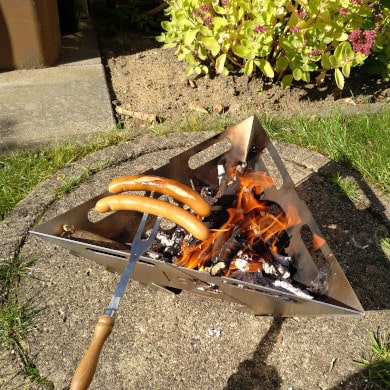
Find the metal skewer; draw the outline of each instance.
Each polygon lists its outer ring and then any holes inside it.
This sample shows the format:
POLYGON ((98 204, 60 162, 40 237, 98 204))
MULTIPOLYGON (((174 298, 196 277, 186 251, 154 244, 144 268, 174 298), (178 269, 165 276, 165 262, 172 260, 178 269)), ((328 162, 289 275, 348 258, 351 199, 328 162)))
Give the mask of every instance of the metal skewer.
POLYGON ((105 341, 111 333, 115 323, 115 318, 120 302, 123 297, 126 287, 130 278, 136 262, 141 255, 147 251, 157 235, 158 229, 162 218, 158 216, 156 221, 148 238, 142 240, 142 235, 146 225, 148 214, 144 213, 138 228, 131 247, 130 257, 110 302, 103 315, 99 316, 98 320, 95 326, 93 337, 88 349, 81 360, 74 373, 70 387, 71 390, 83 390, 88 388, 94 376, 101 351, 105 341))

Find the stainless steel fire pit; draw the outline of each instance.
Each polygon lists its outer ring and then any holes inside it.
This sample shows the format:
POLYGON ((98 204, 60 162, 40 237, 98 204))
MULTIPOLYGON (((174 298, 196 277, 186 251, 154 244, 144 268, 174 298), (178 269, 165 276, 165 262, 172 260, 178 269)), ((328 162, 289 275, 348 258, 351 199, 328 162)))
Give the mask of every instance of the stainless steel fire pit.
MULTIPOLYGON (((256 117, 250 117, 242 122, 172 158, 169 163, 155 170, 150 170, 144 173, 162 176, 179 181, 190 186, 214 186, 218 184, 218 165, 220 161, 233 165, 239 162, 249 162, 255 171, 263 171, 278 179, 279 184, 267 189, 265 193, 265 198, 280 205, 283 210, 291 206, 298 211, 300 222, 289 228, 287 232, 290 237, 290 241, 286 251, 293 259, 296 272, 293 278, 297 285, 310 289, 314 285, 321 287, 321 298, 308 299, 282 289, 276 289, 225 277, 212 276, 208 273, 190 269, 165 262, 147 254, 141 257, 135 267, 132 278, 146 285, 154 285, 171 290, 178 291, 185 290, 208 297, 214 297, 237 303, 241 309, 257 315, 307 316, 332 315, 349 315, 360 316, 364 313, 361 305, 329 246, 323 239, 321 233, 308 208, 296 193, 294 184, 279 155, 256 117)), ((129 257, 129 248, 140 219, 140 213, 125 211, 119 211, 95 222, 92 211, 97 201, 109 193, 105 192, 37 227, 32 233, 70 250, 74 254, 90 259, 112 271, 122 274, 129 257)))

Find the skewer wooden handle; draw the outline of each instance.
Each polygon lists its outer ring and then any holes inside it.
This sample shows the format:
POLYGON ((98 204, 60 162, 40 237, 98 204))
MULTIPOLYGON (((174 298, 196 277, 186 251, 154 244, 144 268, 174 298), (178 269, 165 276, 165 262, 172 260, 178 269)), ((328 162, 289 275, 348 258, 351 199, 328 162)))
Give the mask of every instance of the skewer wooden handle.
POLYGON ((101 315, 96 323, 92 340, 88 349, 77 367, 72 379, 70 390, 83 390, 88 388, 94 376, 101 351, 105 341, 111 333, 111 332, 115 323, 115 318, 105 315, 101 315))

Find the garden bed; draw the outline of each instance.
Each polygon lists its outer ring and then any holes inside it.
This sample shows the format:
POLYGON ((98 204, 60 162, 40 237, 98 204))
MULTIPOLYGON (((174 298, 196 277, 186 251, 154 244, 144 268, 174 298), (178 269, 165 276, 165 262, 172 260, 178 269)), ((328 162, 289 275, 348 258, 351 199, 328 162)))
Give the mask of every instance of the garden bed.
MULTIPOLYGON (((390 85, 376 77, 366 75, 354 69, 342 92, 337 88, 331 74, 322 86, 317 86, 313 83, 296 83, 293 88, 283 89, 278 85, 273 85, 261 77, 251 77, 239 74, 227 76, 187 78, 184 71, 186 64, 177 60, 173 49, 163 49, 153 36, 122 34, 114 37, 100 35, 99 39, 101 50, 114 103, 137 113, 150 114, 174 127, 179 122, 195 114, 202 117, 203 122, 225 113, 228 119, 234 122, 254 113, 260 116, 285 117, 300 115, 315 115, 326 114, 333 110, 343 109, 347 112, 360 112, 365 109, 370 109, 373 105, 387 103, 390 97, 390 85)), ((148 120, 122 115, 120 117, 126 125, 149 126, 148 120)))

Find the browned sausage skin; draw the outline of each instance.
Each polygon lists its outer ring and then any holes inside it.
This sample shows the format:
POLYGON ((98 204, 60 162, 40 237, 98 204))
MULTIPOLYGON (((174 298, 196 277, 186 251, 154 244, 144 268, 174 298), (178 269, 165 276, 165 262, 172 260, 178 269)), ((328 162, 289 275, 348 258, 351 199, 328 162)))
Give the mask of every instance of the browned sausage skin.
POLYGON ((189 232, 195 237, 200 240, 205 240, 209 235, 209 230, 205 224, 188 211, 186 211, 180 207, 164 201, 153 198, 134 195, 121 194, 104 197, 97 202, 95 206, 96 211, 101 212, 125 210, 130 210, 137 211, 163 217, 172 221, 181 226, 189 232))
POLYGON ((114 179, 109 185, 109 191, 116 194, 126 191, 138 190, 139 191, 152 191, 170 196, 182 203, 187 205, 196 213, 202 216, 208 216, 211 211, 211 207, 198 193, 187 186, 177 181, 170 179, 152 175, 131 175, 114 179))

